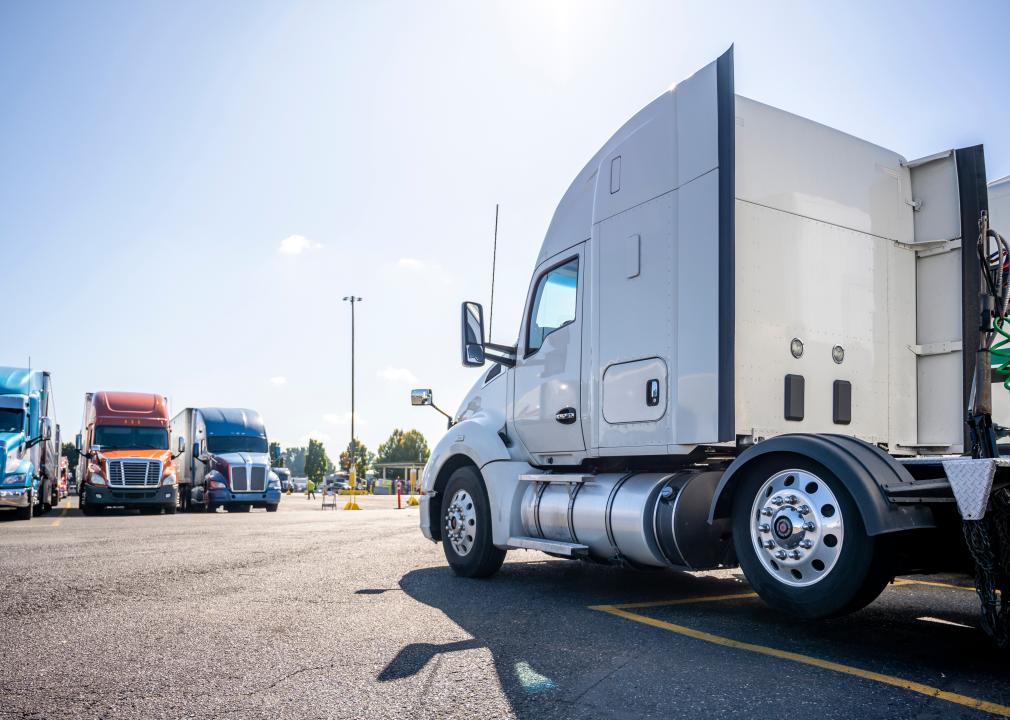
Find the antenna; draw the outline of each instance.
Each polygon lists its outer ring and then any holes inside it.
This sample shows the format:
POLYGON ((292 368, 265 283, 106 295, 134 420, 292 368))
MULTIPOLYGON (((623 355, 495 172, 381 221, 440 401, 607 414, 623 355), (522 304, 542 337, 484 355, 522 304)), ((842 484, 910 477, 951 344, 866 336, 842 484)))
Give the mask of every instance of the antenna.
POLYGON ((493 325, 493 314, 494 292, 496 261, 497 234, 498 228, 499 204, 496 202, 493 249, 492 264, 491 293, 488 328, 488 335, 487 340, 490 341, 492 336, 491 332, 493 325))

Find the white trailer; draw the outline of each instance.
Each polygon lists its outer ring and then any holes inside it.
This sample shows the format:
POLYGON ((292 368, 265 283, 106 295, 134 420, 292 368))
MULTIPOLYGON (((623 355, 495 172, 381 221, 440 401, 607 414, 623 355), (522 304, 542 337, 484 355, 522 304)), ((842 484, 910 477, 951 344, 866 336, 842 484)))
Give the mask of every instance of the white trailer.
MULTIPOLYGON (((468 367, 494 361, 462 402, 424 471, 420 524, 425 537, 441 542, 453 571, 472 578, 493 574, 510 548, 638 566, 693 570, 740 565, 756 591, 771 605, 796 615, 819 618, 853 611, 873 600, 897 572, 973 567, 961 530, 972 533, 977 557, 992 557, 997 523, 1005 524, 1010 492, 990 407, 988 346, 994 306, 1003 314, 1005 248, 987 238, 979 261, 979 224, 987 205, 983 148, 970 146, 911 161, 897 153, 734 93, 732 50, 642 109, 611 138, 576 177, 555 211, 533 273, 518 338, 513 346, 485 341, 481 305, 463 303, 462 361, 468 367)), ((981 592, 989 630, 1006 643, 995 619, 996 592, 981 592)), ((431 405, 431 390, 417 390, 411 402, 431 405)), ((1008 567, 981 581, 1006 584, 1008 567)))

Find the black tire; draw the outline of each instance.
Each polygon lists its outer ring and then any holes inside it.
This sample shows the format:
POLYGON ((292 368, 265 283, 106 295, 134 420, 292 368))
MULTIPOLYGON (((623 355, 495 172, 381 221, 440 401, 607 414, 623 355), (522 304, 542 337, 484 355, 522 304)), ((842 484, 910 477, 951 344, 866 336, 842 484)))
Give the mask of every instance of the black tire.
POLYGON ((473 578, 487 578, 499 570, 507 552, 496 547, 492 544, 491 516, 488 498, 482 479, 477 469, 471 466, 464 466, 454 471, 448 480, 442 499, 440 518, 443 550, 446 558, 454 573, 462 577, 473 578), (450 538, 447 526, 450 522, 449 510, 458 493, 467 505, 472 504, 475 512, 473 534, 465 536, 470 540, 464 553, 458 552, 450 538))
POLYGON ((167 515, 176 514, 177 510, 176 504, 171 504, 163 506, 164 513, 167 515))
POLYGON ((216 506, 210 502, 209 497, 205 503, 204 508, 205 512, 209 513, 213 513, 217 511, 217 506, 216 506))
POLYGON ((266 507, 266 511, 269 512, 275 512, 279 509, 277 504, 267 504, 266 507))
POLYGON ((856 611, 873 601, 894 578, 894 562, 888 535, 872 537, 867 534, 859 509, 842 482, 825 467, 802 456, 782 454, 756 461, 753 467, 747 469, 735 493, 732 520, 734 544, 739 564, 753 588, 770 607, 803 619, 816 619, 840 616, 856 611), (752 508, 757 494, 766 481, 785 470, 808 471, 825 482, 835 496, 844 526, 844 540, 834 565, 814 584, 803 587, 794 587, 780 580, 767 569, 759 558, 751 538, 752 508))
POLYGON ((96 508, 86 501, 87 493, 83 488, 79 492, 79 509, 84 516, 95 516, 100 510, 100 508, 96 508))
POLYGON ((34 512, 34 503, 32 498, 29 498, 29 501, 26 507, 16 509, 15 514, 17 520, 31 520, 34 512))
POLYGON ((36 514, 41 515, 45 514, 51 511, 53 506, 51 500, 51 487, 44 478, 40 485, 39 500, 39 506, 36 511, 36 514))

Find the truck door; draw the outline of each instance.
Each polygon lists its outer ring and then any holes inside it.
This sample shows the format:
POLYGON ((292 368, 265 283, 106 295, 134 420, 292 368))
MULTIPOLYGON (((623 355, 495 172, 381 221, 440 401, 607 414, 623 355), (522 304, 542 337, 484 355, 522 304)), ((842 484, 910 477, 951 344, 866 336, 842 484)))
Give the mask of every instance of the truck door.
MULTIPOLYGON (((581 353, 583 325, 582 299, 585 282, 584 242, 546 261, 539 266, 528 298, 526 315, 517 349, 517 362, 514 371, 513 423, 516 432, 530 453, 560 454, 584 451, 585 445, 581 422, 581 353)), ((559 457, 556 464, 566 464, 559 457)))

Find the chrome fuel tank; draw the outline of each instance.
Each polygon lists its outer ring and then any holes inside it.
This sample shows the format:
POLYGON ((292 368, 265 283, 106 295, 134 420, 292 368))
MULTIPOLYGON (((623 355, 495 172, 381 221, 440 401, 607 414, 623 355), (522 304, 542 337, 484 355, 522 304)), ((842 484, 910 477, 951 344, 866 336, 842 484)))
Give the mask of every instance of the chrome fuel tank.
POLYGON ((531 482, 524 494, 521 513, 525 532, 532 537, 576 543, 588 546, 590 555, 595 559, 643 566, 692 568, 715 567, 725 562, 728 527, 707 525, 708 505, 720 474, 716 472, 707 473, 692 470, 675 473, 634 473, 597 475, 578 483, 531 482))

